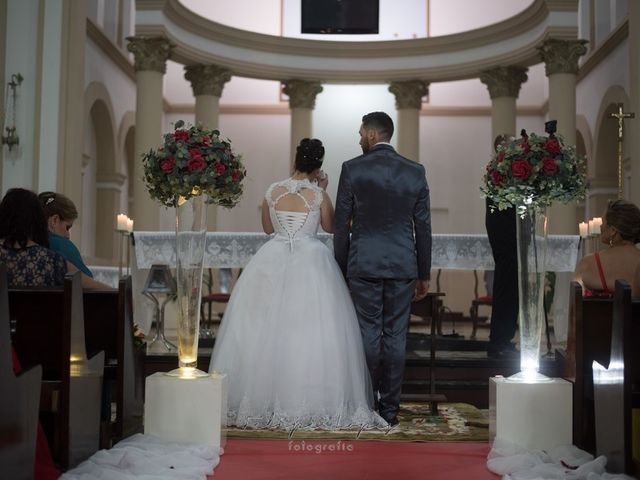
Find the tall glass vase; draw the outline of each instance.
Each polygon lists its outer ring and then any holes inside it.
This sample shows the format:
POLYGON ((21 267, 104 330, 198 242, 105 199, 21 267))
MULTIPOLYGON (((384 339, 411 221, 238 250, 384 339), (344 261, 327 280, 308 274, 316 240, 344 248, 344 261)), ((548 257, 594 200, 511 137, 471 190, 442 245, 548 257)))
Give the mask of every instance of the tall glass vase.
POLYGON ((185 377, 196 377, 209 375, 197 369, 201 293, 206 236, 207 205, 205 195, 197 195, 185 201, 181 201, 176 209, 176 272, 178 315, 178 346, 179 368, 170 372, 169 375, 185 377))
POLYGON ((539 210, 529 207, 519 207, 516 221, 517 229, 518 282, 519 302, 519 319, 521 366, 521 372, 510 378, 515 380, 528 381, 540 381, 548 378, 539 373, 540 346, 544 322, 544 288, 546 264, 546 255, 548 220, 547 210, 539 210))

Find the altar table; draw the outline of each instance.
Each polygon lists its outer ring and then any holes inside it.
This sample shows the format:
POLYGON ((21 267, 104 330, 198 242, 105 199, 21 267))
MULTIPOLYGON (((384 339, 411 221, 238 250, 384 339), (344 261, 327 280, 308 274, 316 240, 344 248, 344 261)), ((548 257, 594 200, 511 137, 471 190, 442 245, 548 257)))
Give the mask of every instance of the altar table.
MULTIPOLYGON (((151 303, 140 294, 151 265, 157 263, 168 264, 171 268, 175 268, 175 232, 147 232, 139 231, 134 233, 134 244, 131 259, 131 269, 133 281, 136 322, 143 328, 149 329, 154 313, 151 303)), ((454 234, 434 234, 432 244, 432 270, 491 270, 495 267, 487 235, 454 234)), ((547 241, 547 270, 556 272, 557 278, 554 304, 552 308, 556 337, 560 341, 566 340, 566 327, 568 315, 568 286, 578 258, 580 236, 574 235, 550 235, 547 241)), ((207 238, 204 264, 205 268, 243 268, 258 250, 272 236, 255 232, 209 232, 207 238)), ((332 249, 332 235, 321 233, 318 238, 332 249)), ((169 303, 166 314, 169 319, 174 314, 169 303)))

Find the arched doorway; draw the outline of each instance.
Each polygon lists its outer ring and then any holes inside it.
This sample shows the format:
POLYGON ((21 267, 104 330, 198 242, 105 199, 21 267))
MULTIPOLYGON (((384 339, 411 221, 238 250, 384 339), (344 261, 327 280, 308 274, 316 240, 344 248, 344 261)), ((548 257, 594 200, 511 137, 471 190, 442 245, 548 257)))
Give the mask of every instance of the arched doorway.
POLYGON ((119 210, 120 196, 125 176, 118 172, 117 162, 113 111, 109 95, 104 85, 94 82, 89 85, 85 94, 86 118, 91 131, 89 137, 86 164, 83 177, 83 199, 82 214, 88 224, 82 229, 88 241, 82 250, 85 254, 94 257, 95 262, 103 264, 113 264, 118 257, 118 244, 115 230, 117 214, 119 210))

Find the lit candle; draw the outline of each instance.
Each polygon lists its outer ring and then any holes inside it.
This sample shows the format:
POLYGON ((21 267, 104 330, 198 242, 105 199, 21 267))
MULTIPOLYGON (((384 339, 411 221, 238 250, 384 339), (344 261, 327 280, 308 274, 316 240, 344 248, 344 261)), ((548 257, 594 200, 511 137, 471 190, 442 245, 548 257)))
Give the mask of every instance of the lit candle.
POLYGON ((127 219, 127 230, 130 234, 131 233, 133 232, 133 228, 134 222, 132 219, 128 218, 127 219))
POLYGON ((127 223, 128 217, 124 214, 118 214, 117 217, 117 230, 120 231, 127 231, 127 223))
POLYGON ((600 217, 596 217, 593 219, 594 223, 594 234, 600 234, 601 232, 602 218, 600 217))
POLYGON ((584 222, 580 222, 579 225, 579 229, 580 237, 583 238, 587 238, 588 236, 588 223, 584 222))
POLYGON ((588 235, 593 235, 594 233, 594 221, 595 220, 591 219, 589 220, 588 221, 588 235))

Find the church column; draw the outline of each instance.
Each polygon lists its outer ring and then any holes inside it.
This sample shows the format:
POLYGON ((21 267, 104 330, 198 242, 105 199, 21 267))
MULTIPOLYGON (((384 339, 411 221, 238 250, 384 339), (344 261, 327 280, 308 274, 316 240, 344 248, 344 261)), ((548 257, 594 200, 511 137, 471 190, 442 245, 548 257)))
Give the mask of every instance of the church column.
POLYGON ((319 82, 300 80, 290 80, 285 83, 284 93, 289 96, 289 104, 291 112, 291 128, 290 163, 292 172, 295 159, 296 147, 303 138, 312 138, 312 113, 315 106, 316 95, 324 90, 319 82))
POLYGON ((163 111, 163 76, 166 71, 166 62, 169 57, 173 47, 168 40, 162 37, 147 37, 138 36, 127 38, 128 42, 127 49, 135 55, 136 87, 137 92, 136 105, 135 152, 133 187, 134 200, 132 214, 137 230, 157 230, 159 226, 159 209, 157 205, 151 198, 143 181, 143 166, 140 159, 142 154, 153 148, 158 148, 161 143, 163 111))
POLYGON ((629 62, 630 92, 631 106, 625 106, 625 110, 631 112, 635 112, 635 119, 625 121, 625 144, 629 144, 630 166, 631 181, 629 183, 630 201, 640 206, 640 2, 633 1, 628 3, 629 13, 628 18, 629 28, 629 35, 628 39, 629 47, 629 62))
POLYGON ((193 65, 185 67, 185 77, 191 84, 195 100, 195 122, 202 124, 205 128, 215 129, 219 127, 219 103, 225 83, 231 79, 231 72, 227 69, 214 65, 193 65))
MULTIPOLYGON (((213 129, 219 129, 219 103, 225 83, 231 79, 231 72, 227 69, 214 65, 194 65, 185 67, 185 77, 191 84, 195 100, 195 122, 206 128, 213 129)), ((217 208, 211 204, 208 208, 207 225, 209 231, 213 231, 217 230, 217 208)))
POLYGON ((515 66, 510 66, 506 67, 497 67, 480 73, 480 81, 487 86, 492 103, 492 145, 495 138, 500 134, 516 136, 516 101, 522 84, 528 80, 527 68, 515 66))
MULTIPOLYGON (((562 135, 567 143, 574 145, 576 141, 576 76, 578 69, 578 58, 586 53, 585 40, 568 40, 548 39, 538 49, 545 66, 549 84, 549 119, 557 120, 558 133, 562 135)), ((551 209, 549 222, 551 234, 577 234, 577 219, 575 203, 564 204, 554 204, 551 209)))
POLYGON ((428 94, 428 83, 421 80, 412 80, 408 81, 399 81, 391 82, 389 90, 395 97, 397 112, 397 126, 396 131, 398 152, 402 155, 417 162, 420 162, 419 151, 419 142, 420 138, 419 129, 419 117, 422 104, 422 98, 428 94))

